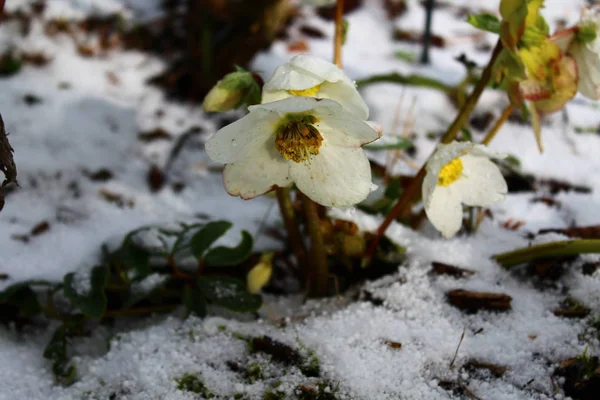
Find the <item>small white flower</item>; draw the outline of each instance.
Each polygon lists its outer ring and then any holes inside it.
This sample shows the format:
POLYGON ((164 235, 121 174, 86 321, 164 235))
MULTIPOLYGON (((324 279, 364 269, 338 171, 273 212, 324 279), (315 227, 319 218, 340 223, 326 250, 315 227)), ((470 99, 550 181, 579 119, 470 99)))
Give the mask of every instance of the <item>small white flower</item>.
POLYGON ((277 187, 285 187, 293 183, 307 196, 321 205, 341 207, 353 205, 365 199, 371 190, 371 177, 370 164, 361 146, 379 138, 382 132, 333 101, 308 97, 294 97, 283 100, 249 107, 249 115, 221 129, 206 142, 206 151, 211 159, 227 164, 224 171, 224 185, 229 194, 250 200, 277 187))
POLYGON ((578 86, 578 91, 584 96, 594 100, 600 100, 600 36, 600 9, 596 8, 592 9, 586 8, 583 11, 582 16, 576 28, 569 30, 572 31, 565 35, 557 35, 556 43, 564 50, 573 57, 576 63, 579 77, 578 86))
POLYGON ((262 96, 262 103, 272 102, 294 96, 304 96, 328 99, 334 100, 354 114, 358 119, 367 120, 369 115, 369 109, 358 92, 354 83, 344 72, 335 65, 320 58, 309 55, 299 55, 292 58, 289 62, 278 67, 271 78, 264 84, 262 96))
POLYGON ((425 176, 422 188, 422 193, 425 210, 430 222, 447 238, 451 237, 458 232, 462 224, 463 213, 462 204, 470 206, 488 206, 504 199, 507 192, 507 185, 499 169, 489 158, 503 158, 507 156, 489 151, 485 146, 462 142, 453 142, 447 145, 439 144, 435 152, 427 163, 425 176))

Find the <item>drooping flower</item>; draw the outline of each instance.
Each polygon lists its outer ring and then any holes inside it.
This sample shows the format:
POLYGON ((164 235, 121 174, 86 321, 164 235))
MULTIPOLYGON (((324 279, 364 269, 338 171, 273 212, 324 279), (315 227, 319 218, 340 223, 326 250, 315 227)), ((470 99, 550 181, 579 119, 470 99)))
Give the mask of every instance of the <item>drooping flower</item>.
POLYGON ((262 103, 272 102, 294 96, 304 96, 335 100, 359 119, 367 120, 369 115, 369 109, 358 92, 354 83, 342 70, 332 63, 311 55, 299 55, 292 58, 289 62, 278 67, 271 78, 264 84, 262 95, 262 103))
POLYGON ((353 205, 365 199, 371 190, 371 177, 370 164, 361 146, 379 138, 382 132, 332 100, 303 97, 292 97, 283 100, 249 107, 249 115, 221 129, 206 142, 206 150, 210 158, 216 161, 226 163, 224 174, 224 185, 229 194, 247 199, 253 198, 279 187, 285 187, 293 183, 307 196, 321 205, 341 207, 353 205))
POLYGON ((208 93, 205 97, 202 106, 203 110, 209 112, 221 112, 231 110, 246 105, 256 104, 260 102, 260 86, 255 75, 238 67, 236 71, 228 74, 216 84, 208 93))
POLYGON ((540 151, 542 151, 541 134, 541 115, 559 110, 577 93, 577 68, 574 60, 563 52, 557 43, 550 39, 548 25, 540 12, 544 2, 543 0, 502 0, 500 4, 500 12, 503 18, 498 24, 490 25, 498 30, 503 47, 494 68, 495 81, 503 85, 512 103, 516 108, 521 109, 525 106, 531 115, 532 124, 540 151))
POLYGON ((453 142, 449 144, 439 144, 435 152, 427 163, 425 176, 422 188, 422 193, 425 211, 429 220, 442 234, 445 238, 451 237, 458 232, 462 224, 463 214, 462 205, 473 206, 488 206, 503 200, 507 192, 507 185, 498 167, 489 158, 504 158, 504 155, 489 151, 485 146, 461 142, 453 142))
POLYGON ((585 8, 582 13, 582 16, 576 27, 563 32, 566 34, 557 33, 556 43, 567 53, 573 57, 577 66, 579 78, 578 87, 578 91, 584 96, 594 100, 600 100, 600 38, 598 38, 598 32, 600 32, 600 8, 585 8))

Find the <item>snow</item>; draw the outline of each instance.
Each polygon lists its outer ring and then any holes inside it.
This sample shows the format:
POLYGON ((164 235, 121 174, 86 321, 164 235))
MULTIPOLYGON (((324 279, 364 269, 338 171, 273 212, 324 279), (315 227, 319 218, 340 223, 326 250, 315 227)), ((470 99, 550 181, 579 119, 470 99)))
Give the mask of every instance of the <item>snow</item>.
MULTIPOLYGON (((387 232, 390 239, 406 248, 407 258, 396 273, 355 288, 341 298, 302 302, 301 296, 266 296, 259 320, 231 315, 182 319, 178 313, 119 324, 98 330, 93 337, 74 339, 78 380, 67 388, 54 383, 50 362, 41 356, 56 325, 19 332, 14 327, 0 327, 0 399, 86 399, 195 399, 197 395, 177 389, 177 378, 196 373, 209 390, 227 400, 241 393, 249 399, 261 399, 268 388, 292 396, 297 385, 314 384, 320 379, 305 377, 296 366, 285 366, 260 353, 251 353, 242 337, 267 335, 302 352, 313 351, 319 361, 322 378, 339 385, 339 399, 448 399, 454 396, 439 385, 445 381, 459 382, 481 399, 557 399, 550 377, 561 361, 598 348, 598 339, 589 333, 589 321, 560 318, 551 313, 569 295, 593 310, 589 318, 597 318, 600 308, 600 271, 585 276, 580 268, 585 261, 598 262, 599 256, 587 255, 569 266, 559 285, 542 291, 518 273, 501 269, 489 256, 517 248, 566 238, 558 233, 529 238, 541 229, 600 224, 600 135, 576 133, 576 128, 596 128, 600 122, 597 105, 579 96, 562 112, 546 118, 543 128, 544 153, 539 155, 530 126, 507 122, 492 143, 492 150, 511 154, 520 159, 523 171, 541 178, 562 180, 591 188, 591 193, 561 192, 554 197, 560 207, 533 201, 545 192, 514 193, 495 206, 474 235, 444 240, 427 224, 419 232, 394 223, 387 232), (454 288, 511 295, 511 310, 503 313, 484 311, 469 315, 449 304, 445 295, 454 288), (460 279, 429 274, 433 260, 476 271, 474 275, 460 279), (462 367, 471 359, 508 367, 501 379, 462 367), (227 366, 229 362, 260 365, 265 378, 252 382, 227 366), (524 222, 514 231, 501 226, 509 220, 524 222), (392 349, 385 340, 403 344, 400 349, 392 349), (366 293, 382 303, 369 302, 366 293)), ((0 79, 0 106, 18 166, 20 189, 8 195, 0 217, 0 272, 10 276, 0 283, 0 288, 29 279, 61 280, 66 273, 76 271, 77 292, 86 293, 90 268, 99 260, 102 243, 117 244, 127 232, 145 225, 225 219, 235 222, 223 244, 237 244, 242 228, 255 235, 265 215, 269 224, 280 224, 271 198, 267 196, 247 202, 226 195, 219 174, 208 171, 214 165, 202 150, 204 141, 219 127, 195 106, 171 102, 145 81, 166 67, 160 59, 140 52, 115 50, 88 59, 80 56, 72 39, 65 35, 45 36, 42 19, 34 19, 28 37, 17 36, 15 23, 0 23, 0 51, 10 47, 43 52, 53 60, 42 68, 26 66, 14 77, 0 79), (153 164, 169 170, 169 180, 161 192, 151 193, 145 175, 153 164), (136 135, 158 128, 168 131, 174 140, 144 144, 136 135), (199 130, 175 161, 169 159, 175 141, 192 130, 199 130), (41 221, 48 221, 50 229, 25 243, 13 237, 28 232, 41 221), (110 170, 114 177, 106 182, 92 181, 85 175, 103 168, 110 170), (169 186, 180 177, 188 185, 179 194, 169 186), (110 203, 102 193, 119 194, 123 204, 110 203), (42 101, 29 107, 23 99, 28 94, 42 101)), ((471 6, 471 1, 453 0, 434 15, 434 32, 446 38, 447 47, 432 49, 432 65, 423 68, 393 57, 398 49, 419 55, 421 46, 390 40, 393 28, 420 31, 425 17, 417 0, 408 0, 409 11, 390 22, 378 1, 365 1, 362 9, 347 16, 350 24, 343 62, 351 78, 360 79, 384 72, 419 73, 456 86, 464 76, 464 68, 453 59, 462 53, 483 66, 490 54, 475 50, 482 43, 493 44, 493 35, 478 35, 459 13, 458 7, 471 6)), ((386 135, 399 134, 406 118, 410 120, 417 150, 412 162, 420 166, 436 146, 426 133, 444 131, 456 113, 446 96, 430 90, 378 83, 361 90, 375 120, 383 124, 386 135)), ((80 19, 91 13, 121 13, 136 21, 160 15, 159 0, 50 0, 42 18, 80 19)), ((267 77, 292 55, 284 41, 278 41, 254 58, 253 67, 267 77)), ((333 25, 316 17, 313 10, 305 9, 301 20, 325 32, 326 39, 306 39, 311 53, 330 59, 333 25)), ((586 1, 546 1, 544 12, 552 26, 561 18, 573 24, 586 1)), ((382 220, 353 209, 330 209, 332 216, 355 221, 362 230, 374 231, 382 220)), ((487 90, 476 112, 491 111, 496 117, 507 104, 504 94, 487 90)), ((149 291, 160 282, 157 274, 135 283, 135 293, 149 291)), ((258 249, 273 248, 278 243, 261 234, 256 243, 258 249)), ((481 0, 476 7, 494 14, 498 0, 481 0)), ((31 1, 7 1, 7 10, 26 9, 31 1)), ((394 172, 414 173, 409 165, 399 161, 394 172)), ((374 159, 385 160, 383 152, 369 152, 374 159)), ((156 241, 151 231, 139 240, 156 241)))

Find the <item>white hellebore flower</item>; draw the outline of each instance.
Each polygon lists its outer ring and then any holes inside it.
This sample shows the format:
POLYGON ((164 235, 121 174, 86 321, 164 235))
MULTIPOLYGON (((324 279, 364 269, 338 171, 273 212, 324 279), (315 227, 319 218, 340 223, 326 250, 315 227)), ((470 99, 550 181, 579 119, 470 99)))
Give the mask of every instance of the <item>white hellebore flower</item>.
POLYGON ((301 96, 321 98, 334 100, 355 115, 358 119, 367 120, 369 115, 369 109, 358 92, 355 83, 340 69, 335 65, 320 58, 309 55, 299 55, 292 58, 289 62, 278 67, 271 78, 264 84, 262 95, 262 103, 267 103, 295 96, 301 96))
POLYGON ((573 57, 576 63, 579 77, 578 90, 581 94, 591 99, 596 100, 600 100, 600 37, 597 36, 600 32, 600 9, 596 8, 592 9, 584 8, 582 14, 581 18, 575 29, 571 29, 567 35, 562 35, 558 34, 556 41, 559 46, 573 57))
POLYGON ((206 151, 211 159, 227 164, 224 171, 224 185, 229 194, 250 200, 277 187, 285 187, 293 183, 307 196, 321 205, 341 207, 353 205, 365 199, 371 190, 371 177, 370 164, 361 146, 379 138, 382 133, 334 101, 309 97, 294 97, 283 100, 249 107, 249 115, 221 129, 206 142, 206 151))
POLYGON ((428 218, 433 225, 447 238, 451 237, 458 232, 462 224, 463 215, 462 204, 470 206, 488 206, 504 199, 507 192, 507 185, 499 169, 489 158, 503 158, 507 156, 492 152, 484 146, 463 142, 453 142, 449 144, 439 144, 426 165, 426 173, 422 188, 422 193, 425 210, 428 218))

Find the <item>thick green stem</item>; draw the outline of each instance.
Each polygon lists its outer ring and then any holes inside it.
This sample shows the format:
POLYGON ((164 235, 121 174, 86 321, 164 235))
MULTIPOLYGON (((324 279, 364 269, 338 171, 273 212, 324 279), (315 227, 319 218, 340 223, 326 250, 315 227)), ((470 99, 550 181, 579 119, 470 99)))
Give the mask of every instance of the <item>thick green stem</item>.
POLYGON ((289 188, 277 188, 276 193, 278 203, 288 238, 290 246, 296 258, 300 268, 306 268, 307 264, 307 253, 299 228, 292 202, 289 188))
MULTIPOLYGON (((502 50, 502 42, 498 40, 488 64, 482 73, 479 81, 466 101, 459 113, 442 138, 441 143, 447 144, 454 140, 464 125, 466 124, 480 97, 492 77, 493 68, 496 61, 502 50)), ((409 207, 411 203, 420 191, 423 179, 426 173, 424 164, 404 192, 378 229, 376 236, 365 254, 363 265, 368 264, 373 256, 381 238, 391 223, 409 207)))
POLYGON ((568 240, 536 245, 492 256, 492 258, 505 268, 508 269, 513 266, 524 263, 543 258, 573 256, 586 253, 600 253, 600 239, 579 239, 575 240, 568 240))
POLYGON ((328 279, 329 275, 323 236, 320 225, 320 220, 318 214, 318 207, 316 203, 304 195, 303 198, 303 205, 307 220, 308 231, 311 241, 310 258, 309 279, 309 295, 312 297, 324 297, 328 295, 328 279))

